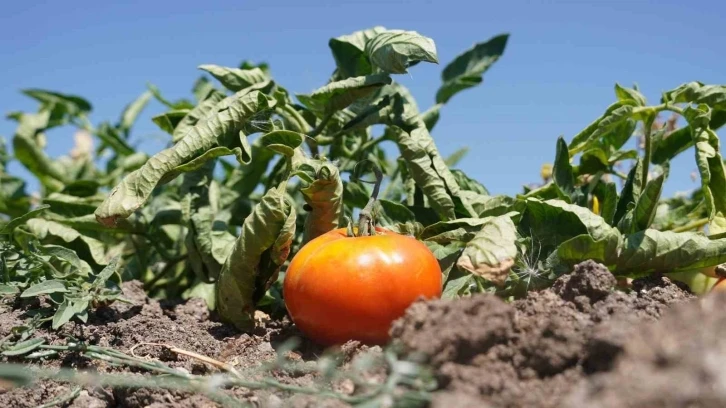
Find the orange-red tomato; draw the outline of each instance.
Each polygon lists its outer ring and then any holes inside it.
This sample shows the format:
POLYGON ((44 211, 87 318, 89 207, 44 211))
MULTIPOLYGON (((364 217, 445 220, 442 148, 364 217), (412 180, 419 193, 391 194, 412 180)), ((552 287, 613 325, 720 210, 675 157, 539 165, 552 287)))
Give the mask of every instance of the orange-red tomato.
POLYGON ((715 291, 722 292, 726 291, 726 278, 721 277, 723 278, 719 278, 719 279, 716 283, 711 289, 711 291, 715 291))
POLYGON ((348 237, 344 227, 326 233, 308 242, 293 258, 284 277, 283 292, 286 307, 293 321, 304 334, 316 342, 326 345, 341 344, 349 340, 357 340, 367 344, 385 344, 389 339, 388 331, 392 322, 403 315, 406 309, 420 296, 427 298, 440 298, 442 290, 442 273, 437 260, 426 245, 412 237, 403 235, 381 228, 376 228, 376 236, 348 237))

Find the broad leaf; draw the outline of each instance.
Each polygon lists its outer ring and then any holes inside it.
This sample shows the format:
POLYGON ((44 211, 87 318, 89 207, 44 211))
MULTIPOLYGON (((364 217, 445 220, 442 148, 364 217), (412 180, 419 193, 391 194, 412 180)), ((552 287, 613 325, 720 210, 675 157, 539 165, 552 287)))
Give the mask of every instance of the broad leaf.
POLYGON ((161 114, 152 117, 152 121, 156 124, 164 131, 171 135, 173 135, 175 129, 182 121, 187 115, 191 111, 188 109, 182 109, 178 110, 171 110, 161 114))
POLYGON ((355 32, 351 34, 330 39, 329 45, 336 63, 340 79, 371 74, 372 70, 371 64, 365 53, 366 42, 375 36, 379 33, 387 30, 383 27, 377 26, 372 28, 355 32))
POLYGON ((140 95, 137 99, 129 104, 124 110, 121 117, 119 128, 125 135, 128 138, 130 130, 145 107, 147 106, 153 95, 149 90, 140 95))
POLYGON ((638 198, 634 211, 634 230, 630 232, 642 231, 650 227, 655 217, 657 208, 663 189, 664 182, 668 176, 669 170, 668 162, 666 162, 660 175, 646 183, 642 193, 638 198))
POLYGON ((585 150, 598 141, 602 137, 615 130, 630 118, 633 113, 632 101, 618 101, 607 108, 605 113, 599 118, 594 121, 585 129, 573 137, 569 145, 569 151, 570 157, 585 150))
POLYGON ((425 62, 438 63, 438 59, 434 42, 431 38, 425 37, 414 31, 392 30, 388 30, 378 34, 374 37, 366 42, 365 52, 372 63, 385 72, 397 74, 403 74, 408 72, 407 68, 421 61, 425 62))
POLYGON ((632 88, 625 88, 616 83, 615 86, 615 92, 618 100, 623 101, 631 101, 637 106, 646 106, 646 100, 644 96, 636 89, 632 88))
POLYGON ((234 245, 232 252, 223 266, 217 286, 217 307, 221 317, 235 325, 239 330, 247 330, 254 326, 254 318, 255 306, 275 279, 279 269, 288 257, 295 229, 295 221, 296 215, 293 204, 287 199, 284 191, 273 188, 268 190, 245 221, 242 227, 241 233, 234 245))
POLYGON ((694 82, 685 83, 673 90, 664 93, 661 102, 673 104, 680 103, 705 104, 714 109, 721 110, 726 110, 726 86, 722 85, 706 85, 700 82, 692 81, 694 82))
POLYGON ((86 100, 78 96, 65 94, 56 92, 38 89, 24 89, 22 93, 40 102, 43 106, 51 108, 57 106, 62 107, 66 113, 72 116, 88 113, 92 110, 92 105, 86 100))
POLYGON ((257 90, 248 93, 236 94, 225 99, 216 106, 215 113, 201 120, 174 146, 156 154, 141 168, 129 174, 112 190, 107 198, 98 208, 95 213, 98 221, 104 225, 113 226, 118 218, 125 218, 143 205, 159 182, 178 167, 189 163, 216 147, 231 149, 246 145, 246 136, 240 132, 252 116, 259 112, 274 107, 275 101, 257 90))
POLYGON ((200 65, 198 68, 209 73, 221 83, 226 88, 233 92, 237 92, 254 84, 265 82, 270 79, 266 73, 259 68, 245 69, 218 66, 209 64, 211 65, 200 65))
POLYGON ((641 194, 643 186, 643 179, 642 162, 639 158, 633 167, 630 171, 622 190, 613 218, 612 225, 618 225, 625 216, 627 212, 633 210, 641 194))
POLYGON ((297 98, 311 110, 325 114, 331 114, 347 107, 357 100, 370 95, 378 89, 391 83, 390 75, 383 73, 365 76, 354 77, 330 83, 308 95, 297 94, 297 98))
MULTIPOLYGON (((678 155, 694 145, 691 126, 685 126, 671 133, 666 137, 654 138, 653 145, 652 162, 656 164, 662 164, 663 162, 671 160, 678 155)), ((726 124, 726 110, 720 110, 711 112, 711 119, 709 123, 709 128, 714 131, 720 128, 726 124)))
POLYGON ((303 245, 313 239, 321 235, 339 227, 343 211, 343 184, 338 169, 333 163, 321 161, 310 161, 312 182, 301 188, 304 200, 310 208, 305 220, 303 239, 303 245))
POLYGON ((67 288, 63 281, 57 280, 47 280, 36 284, 30 287, 21 293, 20 297, 34 297, 36 296, 54 293, 62 293, 67 292, 67 288))
MULTIPOLYGON (((102 241, 97 239, 80 233, 74 229, 59 223, 39 218, 34 218, 27 221, 27 225, 32 233, 42 240, 51 237, 56 237, 70 244, 77 240, 80 247, 84 249, 90 258, 86 261, 92 261, 99 265, 106 265, 105 247, 102 241)), ((79 252, 79 256, 84 257, 79 252)))
POLYGON ((488 41, 476 44, 470 49, 458 56, 450 63, 445 67, 442 73, 442 79, 443 83, 437 92, 436 97, 436 102, 442 104, 448 102, 454 95, 463 90, 479 85, 482 81, 482 76, 502 55, 506 46, 510 34, 502 34, 489 39, 488 41))
POLYGON ((0 231, 0 235, 7 234, 11 234, 15 228, 21 225, 30 219, 34 218, 42 213, 51 206, 47 205, 42 205, 34 209, 19 217, 13 219, 3 227, 0 231))
POLYGON ((206 99, 202 101, 195 107, 188 112, 175 127, 172 133, 172 141, 176 143, 187 135, 192 134, 191 129, 193 129, 196 124, 204 119, 209 119, 211 115, 215 115, 218 105, 225 99, 225 95, 220 92, 212 92, 206 99))
POLYGON ((503 215, 497 217, 493 217, 483 224, 479 232, 467 244, 456 265, 461 268, 484 278, 498 285, 503 285, 513 264, 517 255, 517 230, 510 216, 503 215))
POLYGON ((563 137, 559 137, 557 141, 557 147, 555 160, 553 168, 553 180, 563 192, 570 194, 574 189, 574 175, 572 167, 570 163, 570 158, 566 143, 563 137))

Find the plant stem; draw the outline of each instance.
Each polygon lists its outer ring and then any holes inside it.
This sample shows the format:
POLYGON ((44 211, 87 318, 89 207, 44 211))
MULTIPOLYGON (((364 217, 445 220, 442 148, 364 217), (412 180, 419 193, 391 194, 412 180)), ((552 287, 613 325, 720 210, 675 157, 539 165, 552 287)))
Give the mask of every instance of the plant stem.
POLYGON ((654 114, 650 114, 644 122, 644 133, 645 151, 643 164, 642 175, 643 183, 647 183, 648 179, 649 171, 649 165, 651 160, 652 152, 652 126, 656 116, 655 112, 654 114))
POLYGON ((708 218, 703 218, 689 223, 682 226, 671 229, 672 232, 682 232, 689 231, 700 228, 701 227, 707 224, 708 224, 709 220, 708 218))
POLYGON ((381 169, 373 162, 373 168, 376 178, 373 191, 366 206, 360 211, 358 226, 358 236, 367 236, 375 234, 375 228, 373 224, 373 217, 372 215, 374 206, 378 197, 383 177, 381 169))
POLYGON ((331 119, 333 115, 334 114, 330 113, 324 116, 319 124, 312 130, 308 133, 309 137, 313 138, 318 135, 322 132, 324 128, 331 119))

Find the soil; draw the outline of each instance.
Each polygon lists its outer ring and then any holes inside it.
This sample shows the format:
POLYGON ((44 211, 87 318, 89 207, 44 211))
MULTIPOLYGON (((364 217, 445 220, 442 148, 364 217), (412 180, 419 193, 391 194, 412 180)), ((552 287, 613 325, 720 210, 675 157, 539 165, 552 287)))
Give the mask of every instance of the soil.
MULTIPOLYGON (((726 308, 726 294, 713 294, 697 300, 686 288, 660 276, 633 281, 630 290, 615 289, 616 280, 604 267, 591 261, 578 265, 571 274, 560 277, 551 288, 529 294, 526 298, 507 303, 494 295, 483 294, 457 300, 418 301, 390 328, 394 344, 407 358, 431 366, 437 382, 429 407, 726 407, 726 315, 717 312, 726 308)), ((230 365, 244 373, 278 360, 278 352, 304 369, 267 371, 266 375, 285 385, 316 387, 322 376, 313 370, 319 358, 335 351, 346 371, 368 356, 382 357, 381 347, 370 347, 352 342, 330 351, 305 340, 288 319, 274 320, 260 314, 257 329, 246 334, 218 321, 199 298, 183 302, 160 302, 146 296, 139 282, 125 282, 122 291, 132 304, 118 302, 90 313, 87 324, 69 323, 57 332, 38 328, 34 336, 44 336, 49 344, 67 344, 69 336, 90 345, 106 347, 194 374, 212 374, 220 370, 196 358, 174 352, 161 344, 200 354, 230 365), (301 341, 291 352, 286 342, 293 337, 301 341)), ((78 408, 133 407, 214 407, 222 406, 200 394, 147 388, 87 387, 58 406, 78 408)), ((350 407, 340 400, 276 390, 237 387, 225 390, 225 394, 259 407, 350 407)), ((64 382, 44 380, 27 387, 0 389, 0 407, 34 407, 70 393, 74 386, 64 382)), ((43 368, 70 368, 145 376, 143 369, 118 366, 72 352, 62 352, 57 356, 32 363, 43 368)), ((27 320, 27 311, 38 306, 37 302, 8 304, 0 313, 0 338, 7 336, 12 328, 27 320)), ((334 382, 333 390, 346 395, 357 395, 365 388, 349 379, 334 382)), ((364 381, 380 384, 386 380, 386 371, 374 365, 364 373, 364 381)), ((4 357, 5 362, 24 362, 28 360, 4 357)))

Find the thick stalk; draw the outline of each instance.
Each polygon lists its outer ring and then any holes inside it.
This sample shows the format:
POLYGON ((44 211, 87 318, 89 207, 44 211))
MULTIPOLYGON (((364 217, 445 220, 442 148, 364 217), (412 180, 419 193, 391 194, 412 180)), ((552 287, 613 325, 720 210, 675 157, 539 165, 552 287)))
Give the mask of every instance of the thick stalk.
POLYGON ((373 191, 366 206, 360 211, 358 226, 358 236, 367 236, 375 234, 375 229, 373 223, 373 209, 377 200, 383 178, 382 171, 377 165, 373 164, 373 168, 376 178, 373 191))

